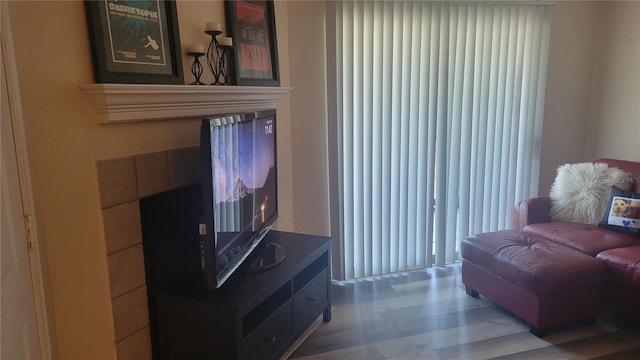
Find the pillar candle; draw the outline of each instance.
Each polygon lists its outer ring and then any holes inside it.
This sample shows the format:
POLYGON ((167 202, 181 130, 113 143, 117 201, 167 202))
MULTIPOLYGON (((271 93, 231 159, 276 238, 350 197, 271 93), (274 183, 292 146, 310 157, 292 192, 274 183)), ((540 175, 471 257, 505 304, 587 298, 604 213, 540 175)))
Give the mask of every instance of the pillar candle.
POLYGON ((222 37, 218 39, 219 44, 222 46, 232 47, 233 45, 232 38, 230 37, 222 37))
POLYGON ((187 53, 204 53, 204 49, 202 44, 193 44, 191 45, 187 45, 185 48, 187 53))
POLYGON ((214 22, 207 22, 205 28, 206 31, 218 31, 222 32, 222 26, 220 23, 214 22))

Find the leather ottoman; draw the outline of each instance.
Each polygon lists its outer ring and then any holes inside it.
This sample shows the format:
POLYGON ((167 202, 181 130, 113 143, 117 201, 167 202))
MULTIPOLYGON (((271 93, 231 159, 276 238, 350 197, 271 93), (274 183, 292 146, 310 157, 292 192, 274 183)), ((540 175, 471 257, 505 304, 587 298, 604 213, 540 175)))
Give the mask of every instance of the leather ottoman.
POLYGON ((481 234, 469 237, 463 240, 461 249, 462 255, 462 280, 469 295, 477 298, 480 294, 527 322, 533 334, 540 337, 546 335, 548 329, 557 326, 582 321, 592 324, 603 307, 605 265, 592 257, 532 233, 514 230, 506 230, 481 234))

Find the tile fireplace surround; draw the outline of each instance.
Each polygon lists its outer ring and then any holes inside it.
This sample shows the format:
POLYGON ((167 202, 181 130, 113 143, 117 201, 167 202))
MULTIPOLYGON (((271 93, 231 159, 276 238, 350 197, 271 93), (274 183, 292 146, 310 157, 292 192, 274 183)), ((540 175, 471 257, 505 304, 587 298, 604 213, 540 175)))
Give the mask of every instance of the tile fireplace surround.
POLYGON ((118 359, 151 359, 151 346, 141 229, 139 199, 148 196, 195 183, 199 177, 198 172, 198 147, 188 147, 98 161, 97 168, 99 191, 105 237, 116 347, 118 359))
MULTIPOLYGON (((199 178, 199 147, 195 146, 97 161, 97 174, 107 256, 116 349, 118 359, 151 359, 151 345, 143 251, 139 199, 148 196, 195 183, 199 178)), ((130 84, 89 84, 80 87, 90 99, 102 124, 187 118, 192 119, 211 115, 241 111, 276 108, 280 102, 293 88, 287 87, 168 85, 130 84)))

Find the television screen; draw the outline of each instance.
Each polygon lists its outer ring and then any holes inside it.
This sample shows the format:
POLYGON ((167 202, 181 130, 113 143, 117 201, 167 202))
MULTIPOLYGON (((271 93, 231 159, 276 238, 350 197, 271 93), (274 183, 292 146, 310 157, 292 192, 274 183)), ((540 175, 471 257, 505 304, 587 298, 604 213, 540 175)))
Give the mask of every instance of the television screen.
POLYGON ((275 111, 240 114, 216 117, 204 120, 202 142, 206 144, 207 151, 205 188, 204 195, 206 199, 205 222, 213 231, 203 231, 201 247, 202 253, 201 266, 211 277, 215 277, 215 282, 210 278, 210 287, 219 287, 240 265, 261 240, 277 218, 277 191, 275 111))

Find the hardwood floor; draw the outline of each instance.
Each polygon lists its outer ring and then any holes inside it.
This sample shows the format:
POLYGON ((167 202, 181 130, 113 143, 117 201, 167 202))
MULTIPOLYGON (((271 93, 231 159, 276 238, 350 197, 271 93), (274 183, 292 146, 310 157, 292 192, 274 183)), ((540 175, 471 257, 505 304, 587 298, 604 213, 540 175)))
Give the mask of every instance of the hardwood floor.
POLYGON ((441 269, 432 269, 387 276, 374 279, 340 283, 335 283, 332 288, 334 310, 331 323, 320 325, 291 356, 290 359, 440 359, 598 359, 607 360, 640 359, 640 325, 626 322, 613 314, 606 312, 597 319, 595 325, 587 326, 579 324, 550 330, 549 335, 541 339, 531 334, 528 325, 483 297, 476 299, 467 296, 460 278, 460 265, 456 265, 441 269))

